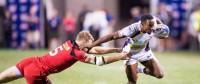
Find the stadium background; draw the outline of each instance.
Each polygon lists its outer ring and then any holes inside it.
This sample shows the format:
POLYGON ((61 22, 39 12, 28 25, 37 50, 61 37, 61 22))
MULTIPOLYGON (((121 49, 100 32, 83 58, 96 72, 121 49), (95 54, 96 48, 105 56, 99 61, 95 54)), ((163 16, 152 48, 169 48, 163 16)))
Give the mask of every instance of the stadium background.
MULTIPOLYGON (((141 15, 146 13, 150 13, 158 17, 171 28, 170 37, 165 40, 152 39, 151 46, 165 71, 165 76, 163 79, 159 80, 155 78, 141 74, 139 77, 139 84, 200 84, 199 76, 200 77, 199 71, 200 59, 199 39, 200 37, 198 34, 200 30, 200 6, 199 8, 200 1, 196 0, 0 0, 0 5, 0 72, 13 65, 22 59, 26 57, 38 55, 43 55, 52 49, 63 43, 69 39, 73 39, 79 31, 84 30, 90 31, 96 39, 107 34, 118 30, 134 22, 136 22, 141 15), (90 20, 90 18, 86 18, 86 16, 94 18, 94 20, 90 20)), ((100 67, 96 66, 78 63, 66 70, 58 74, 50 76, 50 79, 57 84, 76 84, 80 83, 87 84, 125 84, 127 80, 125 75, 122 61, 100 67)), ((101 46, 109 47, 121 47, 125 39, 120 39, 122 40, 112 41, 101 46)), ((20 84, 25 83, 24 78, 7 84, 20 84)))

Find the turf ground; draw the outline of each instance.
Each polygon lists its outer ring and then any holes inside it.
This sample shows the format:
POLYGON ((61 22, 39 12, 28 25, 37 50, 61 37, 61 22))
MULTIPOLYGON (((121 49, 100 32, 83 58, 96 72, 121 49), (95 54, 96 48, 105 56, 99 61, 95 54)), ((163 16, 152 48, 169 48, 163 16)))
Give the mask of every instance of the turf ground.
MULTIPOLYGON (((138 84, 200 84, 200 55, 196 53, 185 51, 182 51, 178 52, 167 52, 161 53, 155 52, 156 57, 157 57, 161 64, 163 68, 165 73, 165 77, 162 79, 157 79, 153 77, 142 74, 139 74, 138 84)), ((98 66, 86 64, 78 62, 71 67, 64 71, 60 73, 51 75, 48 77, 56 84, 126 84, 127 81, 126 76, 124 70, 124 66, 122 61, 120 61, 115 63, 107 65, 102 66, 98 66)), ((27 50, 23 51, 19 50, 0 50, 0 72, 14 65, 22 59, 30 56, 41 55, 45 54, 49 50, 27 50)), ((25 79, 22 78, 9 83, 7 84, 26 84, 25 79)))

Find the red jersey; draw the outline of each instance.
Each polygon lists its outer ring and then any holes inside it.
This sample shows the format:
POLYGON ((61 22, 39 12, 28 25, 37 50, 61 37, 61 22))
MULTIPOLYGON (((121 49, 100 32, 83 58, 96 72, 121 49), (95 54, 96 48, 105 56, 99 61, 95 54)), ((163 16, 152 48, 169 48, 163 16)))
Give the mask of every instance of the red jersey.
POLYGON ((87 57, 86 58, 87 54, 83 51, 81 51, 75 41, 70 40, 68 41, 62 45, 48 53, 44 56, 40 57, 37 57, 37 60, 36 60, 39 67, 41 67, 46 72, 47 72, 48 75, 52 73, 56 73, 61 71, 69 67, 75 63, 75 62, 79 61, 84 62, 87 57))

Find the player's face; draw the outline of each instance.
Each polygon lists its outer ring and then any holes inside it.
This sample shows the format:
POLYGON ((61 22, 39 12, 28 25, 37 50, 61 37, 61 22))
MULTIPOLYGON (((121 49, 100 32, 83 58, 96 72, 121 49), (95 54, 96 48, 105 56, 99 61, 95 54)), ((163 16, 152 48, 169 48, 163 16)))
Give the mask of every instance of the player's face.
POLYGON ((88 45, 91 45, 93 41, 91 40, 90 40, 84 44, 88 45))
MULTIPOLYGON (((83 45, 91 45, 93 41, 91 40, 87 41, 89 42, 83 42, 83 45)), ((86 48, 84 48, 80 50, 87 52, 89 50, 86 48)))
POLYGON ((143 28, 143 32, 146 33, 151 33, 152 31, 153 25, 154 27, 154 23, 153 19, 151 20, 147 20, 147 22, 143 23, 142 24, 143 28))

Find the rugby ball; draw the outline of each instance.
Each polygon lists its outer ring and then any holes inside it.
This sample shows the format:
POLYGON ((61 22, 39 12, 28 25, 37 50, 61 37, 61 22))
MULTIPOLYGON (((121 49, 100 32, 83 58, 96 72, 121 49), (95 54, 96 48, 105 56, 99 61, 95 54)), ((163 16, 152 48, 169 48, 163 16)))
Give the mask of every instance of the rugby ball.
POLYGON ((166 38, 170 35, 169 34, 170 31, 168 26, 164 24, 158 24, 154 30, 153 31, 154 36, 157 38, 166 38))

